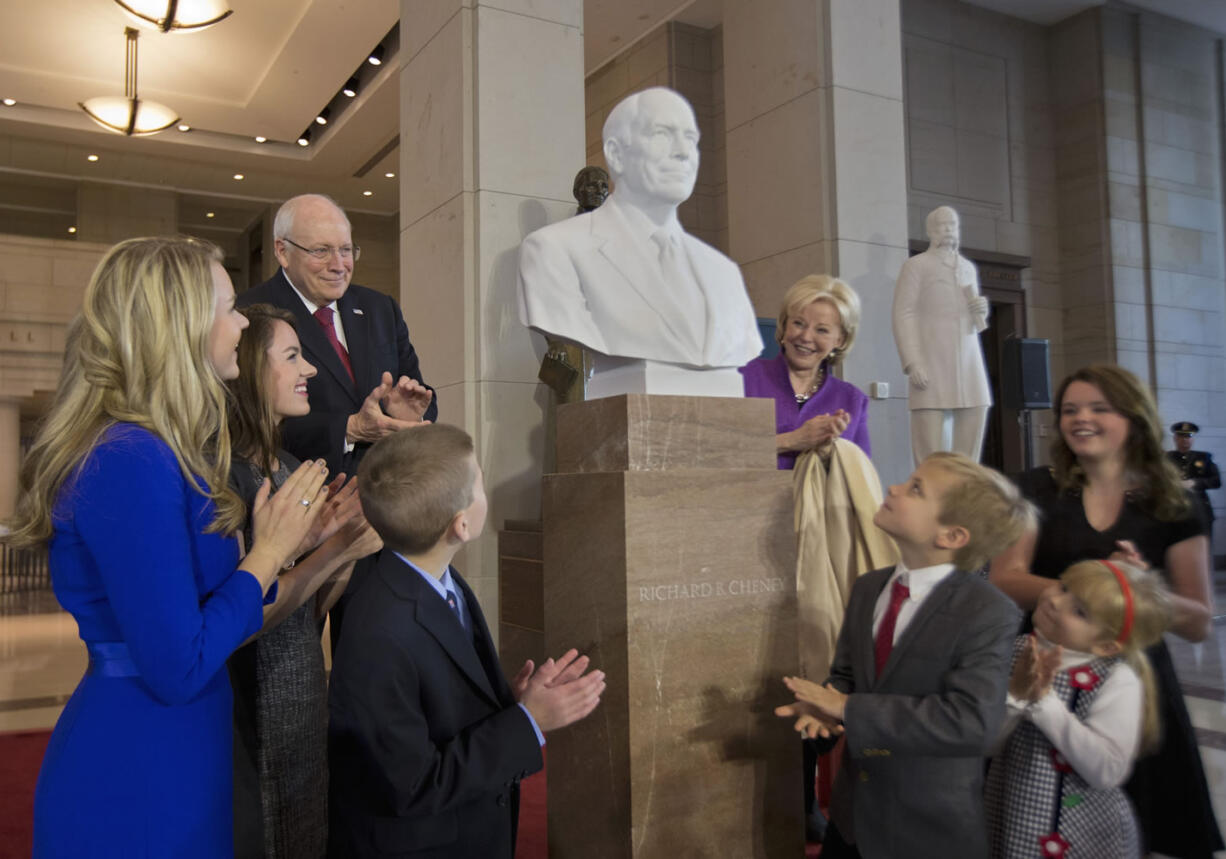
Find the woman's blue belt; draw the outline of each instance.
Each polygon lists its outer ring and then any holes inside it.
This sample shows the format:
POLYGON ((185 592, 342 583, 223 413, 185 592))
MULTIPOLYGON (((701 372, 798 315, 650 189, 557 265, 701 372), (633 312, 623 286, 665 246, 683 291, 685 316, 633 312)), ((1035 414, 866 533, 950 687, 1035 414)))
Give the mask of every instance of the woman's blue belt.
POLYGON ((140 673, 130 655, 128 644, 121 642, 87 642, 89 658, 87 673, 98 676, 115 678, 138 677, 140 673))

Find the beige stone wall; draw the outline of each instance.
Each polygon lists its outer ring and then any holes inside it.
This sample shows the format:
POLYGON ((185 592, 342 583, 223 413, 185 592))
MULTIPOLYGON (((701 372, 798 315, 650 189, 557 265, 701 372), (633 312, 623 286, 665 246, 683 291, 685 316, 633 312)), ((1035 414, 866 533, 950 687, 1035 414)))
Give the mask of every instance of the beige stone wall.
MULTIPOLYGON (((1226 456, 1226 362, 1223 352, 1223 323, 1226 318, 1226 278, 1224 272, 1222 125, 1223 85, 1219 38, 1214 34, 1161 16, 1108 9, 1101 11, 1102 64, 1111 306, 1114 360, 1151 382, 1165 423, 1189 419, 1202 427, 1195 446, 1226 456)), ((1215 505, 1222 507, 1222 493, 1216 492, 1215 505)))
POLYGON ((399 298, 399 225, 397 216, 387 216, 359 213, 350 213, 350 219, 353 230, 354 242, 361 246, 361 258, 355 266, 354 282, 377 290, 395 298, 399 298))

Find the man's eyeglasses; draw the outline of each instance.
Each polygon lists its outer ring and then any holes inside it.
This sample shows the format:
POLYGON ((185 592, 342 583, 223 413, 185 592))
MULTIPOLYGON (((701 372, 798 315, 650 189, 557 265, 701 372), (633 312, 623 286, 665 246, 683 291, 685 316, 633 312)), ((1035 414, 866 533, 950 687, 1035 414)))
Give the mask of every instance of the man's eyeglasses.
POLYGON ((307 248, 286 237, 282 240, 319 261, 325 261, 331 259, 334 254, 339 254, 342 259, 351 259, 356 262, 360 257, 361 250, 359 246, 344 246, 340 247, 322 246, 307 248))

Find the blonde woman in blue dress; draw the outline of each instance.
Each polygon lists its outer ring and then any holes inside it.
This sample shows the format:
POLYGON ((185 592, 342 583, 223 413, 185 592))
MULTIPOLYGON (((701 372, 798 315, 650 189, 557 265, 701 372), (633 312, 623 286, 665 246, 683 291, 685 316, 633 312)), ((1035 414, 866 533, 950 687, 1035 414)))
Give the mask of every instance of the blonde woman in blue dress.
POLYGON ((238 376, 237 347, 247 320, 234 308, 234 292, 215 245, 188 238, 141 238, 119 243, 103 257, 86 290, 81 314, 74 324, 57 397, 21 468, 21 493, 9 540, 19 546, 47 545, 56 599, 75 617, 90 656, 89 668, 55 726, 35 790, 34 857, 223 857, 232 854, 231 692, 224 663, 236 646, 258 631, 278 572, 295 554, 323 504, 326 470, 320 461, 303 464, 271 500, 265 485, 253 507, 255 541, 239 566, 235 529, 243 519, 243 505, 226 484, 231 460, 223 381, 238 376))

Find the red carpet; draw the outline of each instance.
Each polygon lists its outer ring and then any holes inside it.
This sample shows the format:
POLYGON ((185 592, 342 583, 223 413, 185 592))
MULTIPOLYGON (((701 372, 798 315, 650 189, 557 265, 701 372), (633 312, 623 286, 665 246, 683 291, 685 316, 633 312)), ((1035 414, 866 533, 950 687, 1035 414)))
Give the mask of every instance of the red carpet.
POLYGON ((32 823, 34 788, 44 752, 50 736, 49 730, 15 733, 0 733, 0 828, 0 859, 29 859, 32 847, 32 823))
MULTIPOLYGON (((34 789, 42 759, 51 731, 34 731, 18 733, 0 733, 0 810, 0 859, 28 859, 32 846, 31 831, 34 789)), ((542 771, 522 782, 520 813, 516 859, 547 859, 546 771, 542 771)), ((810 845, 806 849, 806 859, 820 856, 820 846, 810 845)))

